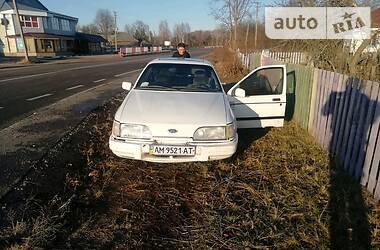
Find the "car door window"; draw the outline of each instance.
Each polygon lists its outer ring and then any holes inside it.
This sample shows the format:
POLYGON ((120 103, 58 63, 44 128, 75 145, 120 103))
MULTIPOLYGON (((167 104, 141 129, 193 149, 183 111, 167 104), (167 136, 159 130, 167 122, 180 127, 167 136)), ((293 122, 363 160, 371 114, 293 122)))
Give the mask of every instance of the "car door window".
POLYGON ((244 89, 246 93, 246 96, 265 95, 271 95, 282 94, 283 90, 283 69, 279 68, 266 68, 257 71, 248 77, 243 81, 239 84, 239 88, 244 89))

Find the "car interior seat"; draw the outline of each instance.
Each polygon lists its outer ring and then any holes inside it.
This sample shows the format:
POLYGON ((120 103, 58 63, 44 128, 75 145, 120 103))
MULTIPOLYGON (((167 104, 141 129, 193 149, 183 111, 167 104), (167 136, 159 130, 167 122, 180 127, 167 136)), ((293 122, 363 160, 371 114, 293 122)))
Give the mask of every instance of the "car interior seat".
POLYGON ((156 76, 154 82, 155 85, 164 86, 169 86, 171 77, 170 76, 170 72, 166 71, 168 70, 162 69, 156 76))
POLYGON ((208 76, 207 75, 206 71, 202 70, 198 70, 194 72, 193 85, 209 85, 209 83, 210 77, 208 76))

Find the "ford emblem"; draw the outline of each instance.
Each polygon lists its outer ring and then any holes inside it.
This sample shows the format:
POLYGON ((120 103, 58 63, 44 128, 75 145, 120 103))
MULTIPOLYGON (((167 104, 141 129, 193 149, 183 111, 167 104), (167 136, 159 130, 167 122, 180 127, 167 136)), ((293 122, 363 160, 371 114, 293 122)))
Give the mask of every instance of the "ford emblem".
POLYGON ((179 132, 175 129, 170 129, 168 130, 170 133, 174 133, 172 134, 179 132))

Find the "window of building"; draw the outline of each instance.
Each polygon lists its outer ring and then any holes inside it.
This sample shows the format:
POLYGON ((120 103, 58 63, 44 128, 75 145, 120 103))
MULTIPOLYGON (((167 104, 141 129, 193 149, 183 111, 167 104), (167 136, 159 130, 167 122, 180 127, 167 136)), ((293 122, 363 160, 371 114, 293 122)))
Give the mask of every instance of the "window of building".
POLYGON ((17 37, 16 40, 17 51, 20 52, 24 52, 25 50, 25 48, 23 40, 22 41, 21 37, 17 37))
POLYGON ((38 20, 37 17, 33 16, 20 16, 21 25, 22 27, 33 28, 39 28, 38 20))
POLYGON ((70 27, 70 21, 65 19, 61 19, 62 30, 66 31, 70 31, 71 30, 70 27))
POLYGON ((59 19, 54 17, 52 19, 52 29, 55 30, 60 30, 59 25, 59 19))
POLYGON ((43 21, 43 25, 45 29, 49 29, 48 17, 47 19, 47 17, 43 17, 42 19, 43 21))

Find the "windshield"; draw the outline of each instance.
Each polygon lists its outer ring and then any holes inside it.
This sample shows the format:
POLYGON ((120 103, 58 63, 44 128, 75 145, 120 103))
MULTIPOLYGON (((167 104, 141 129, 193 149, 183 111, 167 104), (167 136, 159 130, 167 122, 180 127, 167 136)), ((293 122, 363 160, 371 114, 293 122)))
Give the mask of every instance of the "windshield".
POLYGON ((221 92, 222 90, 220 84, 212 67, 201 65, 162 63, 155 64, 152 64, 148 66, 140 78, 135 89, 162 90, 192 92, 221 92))

